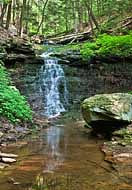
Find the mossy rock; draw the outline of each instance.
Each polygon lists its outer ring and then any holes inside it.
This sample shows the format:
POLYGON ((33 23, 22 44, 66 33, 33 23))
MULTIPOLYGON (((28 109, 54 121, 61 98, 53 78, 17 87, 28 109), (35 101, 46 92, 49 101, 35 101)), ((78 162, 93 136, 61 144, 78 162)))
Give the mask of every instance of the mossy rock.
POLYGON ((130 123, 132 119, 132 95, 127 93, 113 93, 111 94, 104 94, 96 95, 87 99, 84 100, 81 106, 82 108, 82 113, 85 121, 92 126, 92 124, 98 123, 99 125, 99 122, 105 123, 105 125, 106 127, 109 123, 112 124, 116 125, 116 123, 122 124, 125 123, 130 123))

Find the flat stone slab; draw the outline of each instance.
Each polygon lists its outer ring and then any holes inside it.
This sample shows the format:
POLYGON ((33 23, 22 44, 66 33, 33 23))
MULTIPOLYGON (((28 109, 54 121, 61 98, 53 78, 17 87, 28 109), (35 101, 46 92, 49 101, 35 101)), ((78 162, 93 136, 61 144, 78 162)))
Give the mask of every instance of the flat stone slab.
POLYGON ((1 160, 6 163, 11 163, 16 162, 16 160, 12 158, 10 158, 2 157, 1 160))
POLYGON ((14 154, 2 153, 0 152, 0 157, 13 158, 17 158, 19 156, 14 154))

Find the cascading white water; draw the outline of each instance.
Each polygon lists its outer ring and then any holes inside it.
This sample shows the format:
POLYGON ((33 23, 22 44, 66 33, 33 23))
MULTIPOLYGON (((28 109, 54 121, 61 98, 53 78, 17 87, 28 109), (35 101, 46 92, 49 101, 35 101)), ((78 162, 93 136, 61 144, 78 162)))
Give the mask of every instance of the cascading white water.
POLYGON ((45 64, 41 67, 41 80, 40 92, 43 93, 44 97, 45 115, 49 117, 53 117, 58 116, 61 112, 65 112, 65 105, 69 104, 68 103, 68 92, 67 88, 66 81, 63 69, 58 63, 58 60, 53 58, 53 59, 48 57, 47 55, 46 58, 44 53, 42 56, 45 57, 44 60, 45 64))

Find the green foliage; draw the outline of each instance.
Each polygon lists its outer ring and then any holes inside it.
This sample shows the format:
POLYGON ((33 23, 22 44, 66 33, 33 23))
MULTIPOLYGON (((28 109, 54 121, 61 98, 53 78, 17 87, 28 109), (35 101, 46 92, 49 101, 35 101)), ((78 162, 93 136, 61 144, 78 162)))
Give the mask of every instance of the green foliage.
POLYGON ((3 83, 6 87, 7 86, 9 85, 9 77, 6 70, 2 65, 3 65, 3 63, 0 59, 0 87, 3 87, 3 83))
POLYGON ((95 42, 86 42, 82 45, 80 47, 80 51, 84 59, 89 59, 95 56, 99 56, 103 57, 110 56, 116 56, 122 58, 124 58, 132 56, 132 34, 130 33, 129 35, 117 36, 113 36, 105 34, 98 37, 95 42))
POLYGON ((80 51, 82 55, 83 58, 87 59, 91 59, 91 57, 95 56, 95 52, 97 48, 97 47, 96 43, 92 42, 94 43, 86 42, 88 43, 84 43, 81 48, 80 51))
POLYGON ((95 52, 99 55, 104 56, 115 56, 124 57, 128 57, 132 55, 132 37, 131 35, 117 36, 112 36, 104 34, 105 35, 100 36, 96 41, 97 47, 98 45, 98 50, 95 52))
POLYGON ((49 48, 51 49, 53 53, 66 53, 66 52, 71 50, 72 51, 80 51, 81 47, 81 45, 80 44, 76 44, 64 45, 50 45, 46 46, 48 45, 42 45, 44 46, 35 44, 34 48, 35 48, 37 54, 42 54, 40 53, 46 52, 50 49, 49 48))
MULTIPOLYGON (((83 59, 85 59, 89 60, 94 57, 98 56, 103 57, 109 57, 111 56, 123 58, 127 58, 131 56, 132 56, 132 32, 128 32, 130 33, 127 35, 117 36, 113 36, 105 34, 99 36, 95 41, 91 42, 87 42, 78 44, 74 44, 59 46, 50 46, 52 48, 52 52, 57 53, 66 53, 69 51, 80 51, 81 54, 83 59)), ((48 50, 49 46, 41 46, 42 48, 43 49, 39 49, 39 47, 36 48, 42 51, 42 52, 48 50)))
POLYGON ((5 4, 9 2, 11 0, 0 0, 0 3, 5 3, 5 4))
POLYGON ((120 20, 125 18, 131 16, 131 12, 132 2, 131 0, 109 0, 105 1, 105 0, 100 1, 94 0, 90 1, 86 0, 48 0, 45 7, 46 0, 30 1, 32 2, 26 1, 21 1, 23 0, 13 2, 13 6, 9 13, 10 16, 8 16, 8 6, 4 8, 3 4, 4 5, 9 5, 13 0, 0 0, 1 8, 2 6, 1 12, 2 12, 1 16, 4 15, 3 21, 5 21, 0 24, 4 27, 6 23, 11 24, 12 19, 9 19, 9 17, 13 18, 13 24, 17 29, 19 34, 22 32, 18 31, 23 27, 23 31, 31 35, 37 34, 39 29, 39 33, 45 36, 49 36, 59 34, 76 32, 80 32, 84 31, 90 27, 89 19, 90 21, 90 18, 94 25, 95 19, 99 24, 100 31, 107 31, 112 28, 116 26, 117 27, 116 23, 118 24, 117 20, 120 20), (87 13, 90 11, 94 17, 92 17, 87 13), (18 13, 23 16, 18 18, 18 13), (40 25, 41 21, 43 23, 40 25), (103 28, 102 27, 103 24, 103 28))
POLYGON ((128 128, 123 128, 114 132, 113 133, 114 136, 117 137, 118 137, 117 140, 118 144, 125 145, 131 145, 132 143, 132 131, 131 127, 126 127, 128 128))
POLYGON ((130 94, 132 94, 132 91, 127 92, 130 94))
POLYGON ((16 122, 32 120, 32 112, 30 108, 25 99, 16 88, 10 84, 10 79, 6 70, 4 67, 0 65, 0 115, 4 117, 5 117, 12 122, 16 122))

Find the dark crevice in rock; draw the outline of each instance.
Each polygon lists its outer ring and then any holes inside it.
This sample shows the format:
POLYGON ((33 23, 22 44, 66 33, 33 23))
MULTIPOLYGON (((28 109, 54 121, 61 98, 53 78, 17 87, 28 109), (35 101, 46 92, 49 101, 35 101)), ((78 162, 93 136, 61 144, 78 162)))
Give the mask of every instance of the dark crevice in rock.
POLYGON ((99 120, 101 121, 93 121, 90 123, 89 124, 92 128, 93 129, 92 132, 93 134, 98 136, 99 135, 100 135, 109 139, 111 139, 112 136, 114 131, 121 130, 119 129, 124 128, 128 126, 129 122, 121 121, 114 120, 112 121, 107 121, 101 120, 103 121, 99 120))

